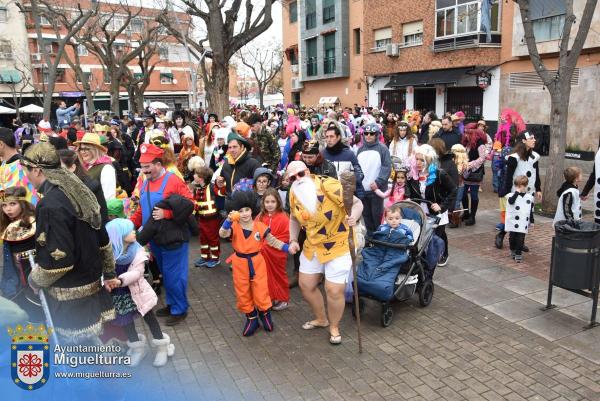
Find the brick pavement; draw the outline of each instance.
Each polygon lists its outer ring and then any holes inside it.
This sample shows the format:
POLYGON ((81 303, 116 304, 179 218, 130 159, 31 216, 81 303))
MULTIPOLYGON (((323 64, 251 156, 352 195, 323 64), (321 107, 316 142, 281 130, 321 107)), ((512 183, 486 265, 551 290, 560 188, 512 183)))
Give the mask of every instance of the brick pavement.
MULTIPOLYGON (((136 380, 145 380, 155 396, 164 393, 165 399, 216 400, 494 400, 600 400, 600 366, 538 335, 438 286, 432 304, 427 308, 420 308, 416 300, 394 305, 395 319, 389 328, 379 326, 379 306, 368 301, 363 322, 364 354, 358 355, 354 320, 347 309, 342 324, 343 344, 338 347, 329 346, 327 332, 323 330, 305 331, 299 326, 310 317, 307 306, 301 299, 298 289, 293 290, 290 310, 274 313, 275 332, 268 334, 261 330, 253 338, 243 338, 240 333, 244 318, 236 311, 229 270, 223 266, 212 270, 191 268, 189 292, 191 308, 188 320, 174 328, 166 328, 176 344, 177 352, 172 362, 162 369, 149 368, 147 359, 136 380)), ((190 259, 198 257, 196 247, 190 259)))

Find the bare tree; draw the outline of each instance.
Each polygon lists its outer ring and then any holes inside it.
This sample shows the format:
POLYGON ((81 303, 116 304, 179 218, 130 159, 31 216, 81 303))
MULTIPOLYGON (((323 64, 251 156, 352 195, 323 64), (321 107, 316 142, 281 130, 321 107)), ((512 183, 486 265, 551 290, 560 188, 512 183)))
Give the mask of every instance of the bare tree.
POLYGON ((11 98, 4 98, 3 100, 10 106, 16 109, 16 118, 20 118, 20 108, 23 104, 23 99, 25 94, 32 93, 35 89, 33 78, 33 72, 27 59, 28 55, 23 55, 23 56, 12 53, 15 60, 13 67, 19 74, 19 80, 16 82, 4 83, 9 89, 11 94, 11 98))
POLYGON ((48 81, 45 85, 43 98, 44 118, 49 120, 52 102, 52 97, 54 90, 59 66, 65 54, 66 46, 70 43, 72 38, 83 28, 91 17, 96 14, 98 7, 98 2, 92 2, 92 8, 84 10, 79 4, 75 5, 68 3, 64 4, 60 1, 38 0, 30 0, 30 9, 20 6, 22 12, 31 11, 31 16, 35 27, 37 42, 45 65, 44 68, 47 73, 48 81), (43 37, 42 22, 42 18, 46 19, 53 30, 56 38, 52 39, 52 43, 56 43, 56 46, 47 47, 43 37))
POLYGON ((94 99, 101 88, 101 84, 93 74, 84 72, 81 66, 80 58, 78 49, 79 43, 74 41, 69 44, 72 48, 73 52, 73 59, 66 54, 65 59, 74 72, 76 85, 77 89, 84 92, 87 102, 87 113, 90 117, 95 111, 94 99))
POLYGON ((133 113, 142 113, 144 109, 144 93, 150 82, 151 75, 155 69, 157 63, 155 55, 158 43, 155 41, 146 44, 146 49, 137 56, 137 63, 140 69, 140 73, 136 73, 131 69, 127 69, 122 83, 127 89, 133 113))
POLYGON ((141 19, 140 15, 143 9, 131 7, 123 3, 106 5, 102 12, 93 17, 81 33, 80 38, 83 44, 99 59, 110 82, 106 82, 109 86, 111 112, 118 115, 120 111, 119 100, 120 89, 130 73, 128 64, 144 53, 148 52, 147 44, 155 42, 160 28, 154 20, 141 19), (132 32, 131 24, 135 21, 143 27, 139 33, 132 32))
POLYGON ((236 23, 241 12, 243 0, 181 0, 187 14, 193 17, 197 17, 204 23, 206 30, 205 36, 197 41, 191 37, 192 30, 181 31, 175 24, 166 17, 162 17, 161 21, 178 40, 185 45, 186 43, 200 55, 204 55, 206 50, 205 45, 208 41, 212 49, 212 62, 208 65, 204 57, 200 62, 208 106, 212 111, 224 116, 229 110, 229 69, 230 59, 244 46, 268 29, 272 23, 272 6, 275 0, 264 0, 264 4, 254 13, 254 0, 245 0, 243 13, 244 17, 241 27, 236 33, 236 23))
POLYGON ((538 50, 532 22, 530 15, 530 0, 513 0, 518 4, 524 29, 524 34, 530 57, 536 71, 542 80, 551 97, 551 136, 549 157, 553 162, 553 167, 547 169, 544 186, 542 207, 545 212, 554 212, 557 204, 556 188, 560 187, 563 178, 562 173, 564 169, 564 154, 566 146, 567 126, 571 89, 571 80, 577 63, 589 31, 597 0, 587 0, 581 18, 578 22, 578 30, 570 48, 571 31, 576 20, 573 10, 573 0, 565 0, 566 12, 564 24, 559 44, 559 64, 557 72, 549 71, 538 50))
POLYGON ((257 84, 259 99, 259 108, 264 109, 264 95, 267 88, 281 70, 283 63, 282 51, 278 49, 282 46, 267 46, 263 47, 255 46, 247 46, 242 49, 238 53, 240 61, 251 71, 257 84))

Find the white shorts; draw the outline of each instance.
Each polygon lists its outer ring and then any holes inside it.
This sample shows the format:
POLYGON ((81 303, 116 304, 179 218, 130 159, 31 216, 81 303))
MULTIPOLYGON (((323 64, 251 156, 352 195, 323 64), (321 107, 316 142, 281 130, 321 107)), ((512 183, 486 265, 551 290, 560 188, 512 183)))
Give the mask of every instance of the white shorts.
POLYGON ((348 253, 323 264, 320 263, 316 255, 313 254, 312 260, 307 259, 303 252, 300 256, 300 263, 299 272, 306 274, 325 274, 325 279, 333 283, 340 284, 344 284, 347 282, 349 274, 352 268, 352 260, 350 254, 348 253))

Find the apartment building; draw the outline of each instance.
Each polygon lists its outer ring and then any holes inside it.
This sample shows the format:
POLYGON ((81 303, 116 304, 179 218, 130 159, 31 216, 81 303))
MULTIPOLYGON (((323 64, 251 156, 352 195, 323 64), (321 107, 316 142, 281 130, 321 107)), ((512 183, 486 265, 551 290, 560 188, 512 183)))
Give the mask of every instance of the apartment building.
MULTIPOLYGON (((13 95, 32 89, 28 84, 31 80, 31 70, 27 39, 27 34, 24 15, 19 10, 14 1, 10 0, 0 0, 0 100, 7 99, 7 105, 13 106, 13 95)), ((24 102, 23 106, 29 104, 24 102)))
POLYGON ((386 0, 364 0, 364 39, 365 43, 364 68, 368 86, 368 102, 370 106, 378 106, 390 111, 400 112, 406 109, 425 111, 433 110, 440 116, 447 112, 464 111, 468 120, 483 119, 492 122, 498 119, 500 80, 500 56, 502 39, 501 16, 505 2, 494 0, 397 0, 391 3, 386 0))
MULTIPOLYGON (((165 33, 161 40, 158 53, 150 62, 156 66, 150 77, 150 83, 145 92, 145 101, 161 101, 173 108, 189 108, 191 87, 190 65, 186 49, 165 33)), ((48 75, 42 54, 42 45, 51 53, 55 54, 58 49, 56 34, 46 18, 41 17, 43 43, 39 43, 31 13, 27 11, 23 17, 21 37, 26 41, 26 51, 34 84, 37 90, 42 90, 48 81, 48 75)), ((73 61, 76 51, 79 57, 81 67, 95 96, 95 109, 110 110, 110 97, 109 93, 110 77, 106 73, 101 61, 84 46, 80 45, 74 51, 71 46, 66 46, 66 53, 73 61)), ((139 8, 131 6, 132 14, 136 16, 130 20, 128 26, 116 40, 115 52, 125 52, 136 46, 135 40, 139 38, 149 21, 153 21, 158 10, 150 8, 142 8, 138 15, 139 8)), ((83 88, 75 71, 71 69, 68 63, 60 61, 53 98, 83 97, 83 88)), ((99 3, 99 18, 111 18, 108 29, 117 30, 124 25, 127 17, 126 12, 114 11, 115 4, 99 3)), ((126 88, 120 88, 120 107, 122 111, 131 109, 126 88)), ((190 17, 184 13, 175 13, 183 30, 190 17)), ((134 74, 141 74, 142 71, 135 58, 128 66, 134 74)), ((92 6, 91 0, 78 2, 84 10, 92 6)), ((73 2, 73 13, 77 3, 73 2)), ((29 5, 25 4, 26 11, 29 5)))
MULTIPOLYGON (((503 44, 501 52, 502 71, 500 78, 501 87, 500 96, 500 106, 513 108, 519 111, 527 123, 549 126, 551 117, 550 96, 533 67, 524 38, 524 32, 519 9, 513 2, 504 3, 502 32, 503 44)), ((567 142, 567 151, 597 151, 599 138, 597 112, 600 108, 600 46, 600 3, 595 10, 591 26, 571 82, 571 93, 568 123, 567 142)), ((538 51, 547 67, 554 70, 558 69, 558 59, 559 43, 566 12, 563 0, 531 0, 530 16, 533 22, 538 51)), ((574 0, 573 7, 577 20, 580 21, 586 0, 574 0)), ((571 45, 576 35, 579 24, 575 23, 571 33, 571 45)))
POLYGON ((348 105, 363 104, 365 93, 365 80, 363 74, 363 46, 362 42, 363 0, 285 0, 282 7, 283 27, 282 37, 285 56, 283 68, 283 78, 284 98, 292 103, 310 106, 322 105, 331 106, 337 104, 348 105))

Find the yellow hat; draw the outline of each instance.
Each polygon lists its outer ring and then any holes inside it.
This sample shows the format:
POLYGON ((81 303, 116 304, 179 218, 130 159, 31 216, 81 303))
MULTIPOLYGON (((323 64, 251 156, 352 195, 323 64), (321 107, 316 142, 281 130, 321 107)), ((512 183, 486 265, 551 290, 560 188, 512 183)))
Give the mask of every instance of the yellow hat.
POLYGON ((110 127, 106 125, 100 124, 96 124, 95 123, 93 132, 110 132, 110 127))
POLYGON ((100 149, 104 152, 107 152, 107 148, 105 147, 101 144, 101 140, 99 135, 95 133, 87 133, 82 137, 83 138, 79 141, 74 142, 74 145, 78 147, 79 145, 84 144, 95 146, 100 149))

